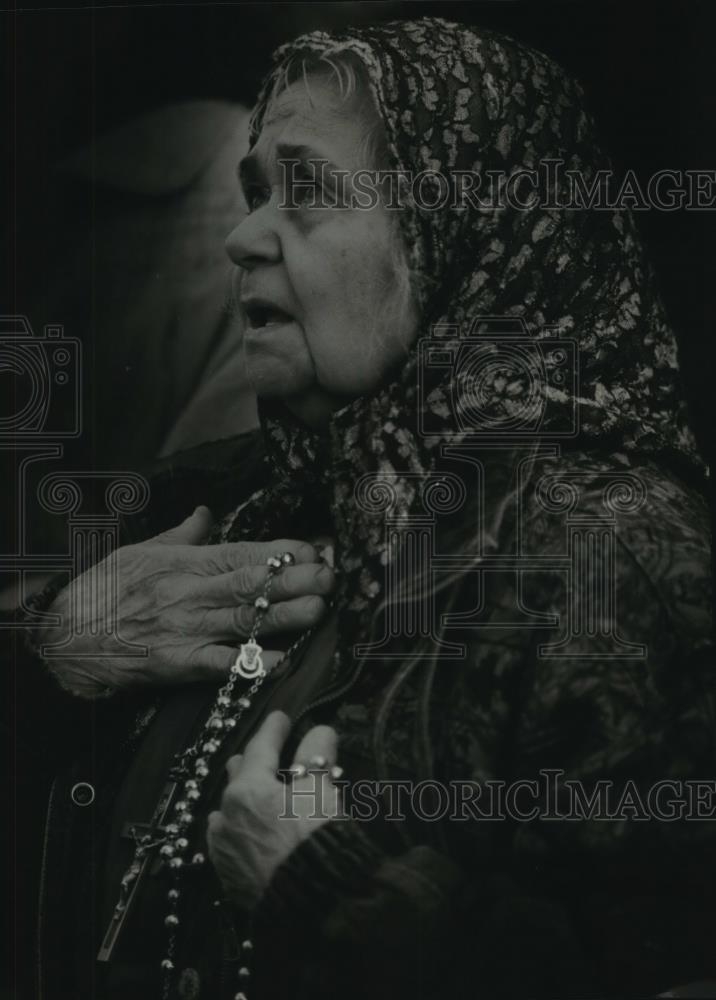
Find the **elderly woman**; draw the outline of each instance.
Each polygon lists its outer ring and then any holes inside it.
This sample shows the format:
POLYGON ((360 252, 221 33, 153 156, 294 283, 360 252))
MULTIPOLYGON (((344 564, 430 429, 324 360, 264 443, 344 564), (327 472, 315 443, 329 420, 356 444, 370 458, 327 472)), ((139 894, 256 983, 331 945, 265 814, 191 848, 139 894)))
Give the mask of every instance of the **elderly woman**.
MULTIPOLYGON (((249 212, 228 238, 247 369, 260 399, 261 439, 241 439, 232 466, 202 480, 207 506, 160 536, 119 549, 109 565, 120 574, 120 635, 149 649, 145 659, 105 657, 90 596, 108 565, 93 567, 56 598, 53 610, 85 609, 86 654, 50 661, 88 742, 90 752, 55 785, 46 835, 41 930, 42 996, 261 998, 645 996, 716 975, 712 943, 715 890, 712 786, 715 740, 703 473, 679 394, 674 344, 628 211, 559 207, 567 192, 557 175, 531 200, 517 181, 560 159, 589 186, 607 165, 576 84, 545 56, 503 37, 432 19, 335 34, 313 33, 279 50, 252 120, 251 148, 239 171, 249 212), (480 174, 512 187, 514 198, 472 198, 464 179, 480 174), (678 807, 686 782, 699 793, 678 807)), ((175 468, 164 481, 175 494, 185 482, 175 468)), ((36 644, 58 637, 46 628, 36 644)))

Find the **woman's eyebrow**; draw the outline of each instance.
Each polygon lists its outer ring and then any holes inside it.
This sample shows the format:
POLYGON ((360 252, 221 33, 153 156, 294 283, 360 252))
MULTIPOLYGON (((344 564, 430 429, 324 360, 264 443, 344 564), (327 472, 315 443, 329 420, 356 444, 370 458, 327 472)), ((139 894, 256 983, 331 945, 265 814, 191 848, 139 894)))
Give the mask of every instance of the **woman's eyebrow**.
MULTIPOLYGON (((305 144, 279 143, 276 147, 276 161, 287 160, 298 160, 304 163, 315 161, 325 165, 324 169, 337 172, 340 168, 319 151, 305 144)), ((245 185, 257 182, 261 177, 263 173, 259 158, 254 150, 241 159, 237 167, 237 174, 240 184, 245 185)))
POLYGON ((299 160, 305 163, 312 161, 318 161, 322 164, 326 164, 326 169, 336 171, 340 168, 321 152, 305 144, 297 144, 279 143, 276 148, 277 158, 277 162, 284 160, 299 160))

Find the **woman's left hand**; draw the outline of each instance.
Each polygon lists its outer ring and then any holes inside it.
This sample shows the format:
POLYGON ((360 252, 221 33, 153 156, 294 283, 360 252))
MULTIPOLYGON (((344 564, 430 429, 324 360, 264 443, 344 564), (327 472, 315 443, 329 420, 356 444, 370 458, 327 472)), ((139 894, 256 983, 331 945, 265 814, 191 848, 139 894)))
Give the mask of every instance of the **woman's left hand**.
POLYGON ((276 869, 298 844, 340 812, 339 790, 331 781, 328 771, 336 762, 337 733, 329 726, 316 726, 305 735, 296 752, 293 766, 301 764, 310 769, 306 774, 286 783, 277 776, 281 750, 291 727, 290 718, 280 710, 269 714, 260 728, 246 746, 244 754, 231 757, 227 763, 229 782, 222 798, 221 810, 213 812, 208 817, 208 844, 210 857, 229 899, 244 908, 250 908, 257 903, 276 869), (317 765, 314 758, 322 758, 317 765))

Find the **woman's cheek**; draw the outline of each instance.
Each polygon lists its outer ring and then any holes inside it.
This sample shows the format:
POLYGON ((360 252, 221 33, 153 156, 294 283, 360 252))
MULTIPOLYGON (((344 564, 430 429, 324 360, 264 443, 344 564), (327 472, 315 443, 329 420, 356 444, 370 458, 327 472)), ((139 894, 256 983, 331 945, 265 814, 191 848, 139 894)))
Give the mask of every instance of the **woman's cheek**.
POLYGON ((376 213, 323 210, 325 221, 303 236, 284 243, 284 259, 293 290, 302 310, 304 333, 319 384, 326 389, 342 393, 362 393, 373 389, 382 369, 380 357, 366 350, 375 318, 379 314, 391 277, 389 233, 385 219, 375 218, 376 213))

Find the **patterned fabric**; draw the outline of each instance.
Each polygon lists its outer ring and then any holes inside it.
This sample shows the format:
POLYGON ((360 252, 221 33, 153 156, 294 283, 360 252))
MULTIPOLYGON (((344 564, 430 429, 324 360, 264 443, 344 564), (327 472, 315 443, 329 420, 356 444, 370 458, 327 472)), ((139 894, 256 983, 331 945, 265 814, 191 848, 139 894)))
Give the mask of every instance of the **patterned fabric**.
MULTIPOLYGON (((365 755, 370 723, 382 724, 386 770, 400 774, 408 767, 427 768, 411 746, 421 703, 430 698, 430 743, 444 779, 459 777, 479 781, 536 778, 539 768, 559 767, 590 788, 600 779, 652 782, 665 778, 682 779, 700 774, 695 761, 713 771, 716 702, 711 635, 713 602, 708 553, 708 513, 703 499, 651 462, 630 469, 643 491, 643 502, 619 513, 612 524, 617 545, 611 570, 608 546, 598 546, 587 573, 571 575, 550 564, 550 558, 565 556, 576 543, 570 533, 579 525, 561 511, 547 512, 534 490, 523 505, 520 546, 523 555, 543 557, 543 568, 522 573, 519 580, 505 573, 489 600, 489 618, 469 636, 466 663, 444 663, 427 687, 423 676, 413 675, 393 699, 387 726, 381 691, 366 684, 350 692, 335 713, 342 754, 365 755), (538 645, 556 645, 570 634, 569 605, 593 609, 595 627, 570 636, 568 656, 537 655, 538 645), (613 603, 590 602, 589 589, 610 575, 614 584, 613 603), (550 629, 538 617, 556 611, 562 622, 550 629), (642 656, 622 657, 630 642, 644 646, 642 656)), ((620 461, 574 451, 567 456, 538 462, 539 475, 576 488, 575 516, 608 529, 604 503, 605 485, 619 476, 620 461)), ((549 826, 549 833, 590 848, 640 836, 633 824, 609 826, 596 822, 549 826)), ((540 821, 523 828, 520 838, 547 836, 540 821)), ((690 836, 713 835, 694 824, 690 836)), ((480 583, 474 576, 469 585, 476 594, 480 583)), ((676 835, 675 829, 664 829, 663 836, 676 835)))
MULTIPOLYGON (((342 652, 345 656, 356 637, 368 635, 373 610, 384 594, 386 568, 396 556, 386 545, 383 507, 357 501, 356 488, 366 472, 380 474, 396 496, 392 513, 423 513, 421 482, 440 469, 439 444, 473 441, 475 427, 519 430, 529 415, 539 411, 541 433, 558 435, 576 419, 579 426, 578 446, 620 453, 624 466, 647 455, 701 469, 679 388, 676 348, 629 212, 533 207, 522 212, 509 207, 427 211, 406 196, 400 219, 421 314, 419 340, 430 335, 434 324, 451 324, 464 339, 476 317, 499 316, 525 320, 529 327, 520 349, 504 347, 483 325, 472 333, 487 347, 466 366, 426 366, 418 343, 392 382, 335 413, 326 433, 311 432, 277 404, 259 405, 273 485, 224 520, 216 537, 226 540, 299 536, 333 523, 340 580, 338 603, 342 652), (553 341, 559 335, 575 342, 574 365, 566 364, 561 384, 556 380, 553 341)), ((252 120, 251 143, 255 143, 261 128, 264 101, 286 61, 293 56, 353 53, 363 63, 387 136, 392 168, 405 171, 439 170, 454 183, 457 171, 503 171, 506 178, 549 159, 561 159, 590 185, 599 170, 609 168, 583 104, 582 89, 546 56, 501 36, 434 18, 332 34, 314 31, 279 49, 252 120)), ((505 498, 496 492, 484 514, 491 546, 500 549, 505 498)), ((561 185, 550 194, 567 197, 561 185)))

